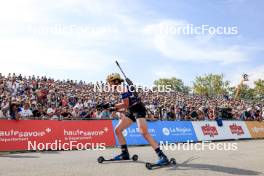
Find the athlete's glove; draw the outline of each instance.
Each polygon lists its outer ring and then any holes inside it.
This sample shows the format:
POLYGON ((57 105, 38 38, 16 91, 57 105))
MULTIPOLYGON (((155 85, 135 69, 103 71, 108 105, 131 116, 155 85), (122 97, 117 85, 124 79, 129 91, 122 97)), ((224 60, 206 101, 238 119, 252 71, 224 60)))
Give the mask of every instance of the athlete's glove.
POLYGON ((111 107, 107 109, 111 112, 116 111, 117 111, 117 108, 113 107, 111 107))
POLYGON ((110 107, 109 103, 104 104, 106 103, 101 103, 97 105, 96 108, 99 109, 108 109, 110 107))
POLYGON ((115 104, 113 103, 102 103, 96 106, 98 107, 96 108, 101 109, 108 109, 110 111, 116 111, 115 104))

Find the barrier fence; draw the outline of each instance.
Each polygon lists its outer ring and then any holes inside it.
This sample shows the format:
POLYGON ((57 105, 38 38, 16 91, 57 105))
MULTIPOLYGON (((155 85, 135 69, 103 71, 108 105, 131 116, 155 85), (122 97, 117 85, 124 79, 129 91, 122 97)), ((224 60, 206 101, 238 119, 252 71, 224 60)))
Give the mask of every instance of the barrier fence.
MULTIPOLYGON (((104 144, 104 146, 117 146, 118 144, 116 137, 114 134, 114 128, 118 121, 116 120, 101 120, 79 121, 55 121, 49 120, 45 121, 41 120, 23 120, 19 121, 7 120, 0 120, 0 151, 34 150, 39 150, 32 147, 39 144, 46 149, 54 149, 58 150, 65 149, 60 146, 65 146, 71 144, 76 144, 72 149, 80 149, 80 144, 89 148, 96 144, 104 144)), ((223 121, 223 126, 218 126, 215 121, 157 121, 155 122, 148 122, 148 129, 150 134, 159 142, 163 141, 172 143, 192 141, 193 142, 209 140, 215 141, 219 140, 242 139, 247 139, 264 138, 264 122, 250 121, 223 121)), ((142 137, 136 124, 133 124, 123 132, 128 145, 146 145, 147 143, 143 137, 142 137)))

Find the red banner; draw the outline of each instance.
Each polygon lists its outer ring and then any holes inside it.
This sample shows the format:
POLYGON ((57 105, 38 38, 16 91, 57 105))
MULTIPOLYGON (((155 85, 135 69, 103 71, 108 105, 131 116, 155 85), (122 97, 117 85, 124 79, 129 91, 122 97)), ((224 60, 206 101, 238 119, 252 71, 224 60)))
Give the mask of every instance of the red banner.
POLYGON ((43 150, 50 149, 59 150, 84 149, 88 148, 93 149, 102 148, 106 146, 115 146, 115 141, 112 124, 112 121, 108 120, 74 121, 63 121, 41 120, 23 120, 19 121, 11 120, 0 120, 0 151, 28 150, 43 150))

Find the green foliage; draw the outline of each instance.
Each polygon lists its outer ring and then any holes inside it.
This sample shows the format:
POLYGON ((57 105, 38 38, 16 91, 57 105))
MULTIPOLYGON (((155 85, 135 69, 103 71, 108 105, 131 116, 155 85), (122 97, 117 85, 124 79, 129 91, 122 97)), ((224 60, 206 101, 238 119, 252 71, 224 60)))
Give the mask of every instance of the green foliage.
POLYGON ((258 79, 260 80, 258 80, 254 82, 255 86, 255 89, 254 89, 257 95, 262 96, 264 96, 264 80, 258 79))
MULTIPOLYGON (((237 85, 236 87, 232 87, 230 86, 230 82, 225 80, 223 74, 214 74, 210 74, 196 77, 193 83, 193 87, 192 87, 195 94, 207 96, 215 96, 225 94, 227 93, 233 97, 235 97, 237 89, 237 85)), ((254 82, 254 87, 252 88, 245 84, 241 85, 239 93, 238 98, 241 99, 257 102, 262 101, 264 101, 264 80, 260 79, 254 82)), ((163 86, 170 85, 172 89, 172 90, 181 92, 188 93, 190 92, 191 88, 187 86, 185 86, 182 80, 175 77, 171 77, 173 78, 161 78, 155 81, 154 80, 154 85, 165 85, 163 86)))
POLYGON ((240 99, 249 100, 254 100, 255 96, 255 92, 254 89, 251 88, 247 85, 243 84, 240 88, 240 92, 239 97, 240 99))
POLYGON ((203 76, 198 76, 196 77, 194 82, 193 85, 194 92, 199 95, 204 95, 213 96, 222 94, 227 92, 229 87, 230 82, 228 81, 224 81, 224 78, 222 74, 221 75, 217 74, 211 74, 203 76))
POLYGON ((175 91, 187 93, 191 90, 190 89, 189 87, 184 85, 183 81, 180 79, 175 78, 177 77, 173 77, 171 78, 161 78, 157 80, 154 81, 154 85, 157 86, 165 86, 169 85, 172 90, 175 91))

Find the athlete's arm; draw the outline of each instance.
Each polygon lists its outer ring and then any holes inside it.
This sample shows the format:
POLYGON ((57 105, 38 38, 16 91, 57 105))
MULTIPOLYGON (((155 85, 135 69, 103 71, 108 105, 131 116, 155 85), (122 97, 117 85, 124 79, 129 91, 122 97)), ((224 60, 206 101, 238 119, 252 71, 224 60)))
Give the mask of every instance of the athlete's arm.
POLYGON ((121 103, 115 104, 115 107, 117 110, 122 109, 127 109, 129 106, 129 100, 130 99, 126 98, 124 99, 123 99, 121 103))
POLYGON ((129 106, 129 99, 130 98, 126 97, 126 94, 128 90, 127 91, 126 87, 124 91, 121 95, 122 102, 120 103, 115 104, 115 108, 118 110, 123 109, 127 109, 129 106))

